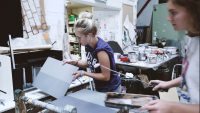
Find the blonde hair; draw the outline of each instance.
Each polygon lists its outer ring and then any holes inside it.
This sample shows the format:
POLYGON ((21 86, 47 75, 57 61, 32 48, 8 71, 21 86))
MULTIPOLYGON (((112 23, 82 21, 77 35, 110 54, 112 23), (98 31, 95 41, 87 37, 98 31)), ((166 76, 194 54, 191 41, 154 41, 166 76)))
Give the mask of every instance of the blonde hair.
POLYGON ((79 19, 88 18, 88 19, 92 19, 93 17, 93 15, 89 12, 81 12, 79 15, 79 19))
POLYGON ((97 27, 95 23, 92 19, 84 18, 80 18, 82 19, 78 19, 75 23, 74 28, 75 30, 80 29, 83 34, 86 35, 90 33, 92 33, 94 35, 98 34, 97 33, 97 27))

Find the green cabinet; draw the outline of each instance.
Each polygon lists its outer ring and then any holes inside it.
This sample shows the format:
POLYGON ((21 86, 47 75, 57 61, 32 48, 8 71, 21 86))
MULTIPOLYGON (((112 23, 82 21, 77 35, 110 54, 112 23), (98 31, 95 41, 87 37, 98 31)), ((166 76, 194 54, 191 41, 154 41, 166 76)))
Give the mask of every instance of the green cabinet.
POLYGON ((163 38, 167 40, 167 46, 177 46, 179 49, 180 43, 176 43, 183 39, 185 33, 183 32, 179 32, 175 31, 173 27, 167 19, 168 15, 167 4, 165 3, 163 4, 159 4, 154 6, 153 14, 153 18, 152 33, 152 43, 155 43, 156 42, 155 35, 156 34, 158 39, 163 39, 163 38))

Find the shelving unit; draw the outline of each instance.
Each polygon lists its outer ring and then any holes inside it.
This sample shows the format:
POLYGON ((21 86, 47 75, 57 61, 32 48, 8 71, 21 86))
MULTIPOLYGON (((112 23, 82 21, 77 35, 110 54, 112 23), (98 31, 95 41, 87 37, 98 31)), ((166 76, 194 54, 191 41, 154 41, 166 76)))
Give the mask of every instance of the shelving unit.
POLYGON ((77 16, 82 12, 86 11, 88 12, 92 12, 92 7, 87 5, 75 3, 70 3, 67 7, 67 14, 69 14, 65 16, 68 17, 67 27, 69 36, 68 35, 69 39, 69 50, 71 55, 74 55, 80 58, 81 56, 81 46, 78 41, 77 37, 75 36, 74 27, 75 21, 77 20, 77 16), (75 18, 72 22, 72 19, 70 22, 70 17, 68 16, 72 15, 76 16, 73 18, 75 18))
POLYGON ((76 55, 80 57, 81 55, 80 49, 80 45, 77 38, 76 38, 74 30, 74 25, 75 21, 68 21, 68 25, 69 35, 69 46, 70 54, 76 55))

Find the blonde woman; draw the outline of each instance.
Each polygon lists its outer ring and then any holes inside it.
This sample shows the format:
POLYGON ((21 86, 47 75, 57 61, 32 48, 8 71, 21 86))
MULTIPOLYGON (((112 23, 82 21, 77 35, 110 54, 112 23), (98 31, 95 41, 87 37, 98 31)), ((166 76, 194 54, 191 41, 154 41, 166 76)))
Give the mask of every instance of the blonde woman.
POLYGON ((87 61, 76 61, 66 62, 83 68, 89 67, 91 71, 92 72, 80 71, 79 71, 74 74, 74 78, 77 78, 83 75, 91 77, 94 79, 95 87, 97 91, 102 92, 119 92, 121 91, 120 87, 121 81, 119 76, 118 73, 113 72, 108 69, 104 68, 106 67, 109 68, 113 70, 116 70, 114 58, 113 54, 113 50, 111 48, 106 42, 96 35, 97 33, 97 28, 93 20, 91 19, 86 18, 82 18, 77 20, 74 27, 75 31, 75 34, 78 39, 79 43, 83 46, 85 46, 87 61), (96 67, 97 64, 100 64, 100 66, 96 67))

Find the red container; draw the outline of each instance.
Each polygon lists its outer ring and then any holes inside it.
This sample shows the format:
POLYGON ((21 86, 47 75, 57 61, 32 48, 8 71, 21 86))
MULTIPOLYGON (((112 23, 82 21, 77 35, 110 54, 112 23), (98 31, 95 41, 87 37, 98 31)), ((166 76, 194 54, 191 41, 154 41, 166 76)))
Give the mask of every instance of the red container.
POLYGON ((124 62, 129 62, 129 58, 127 56, 123 56, 119 59, 124 62))

